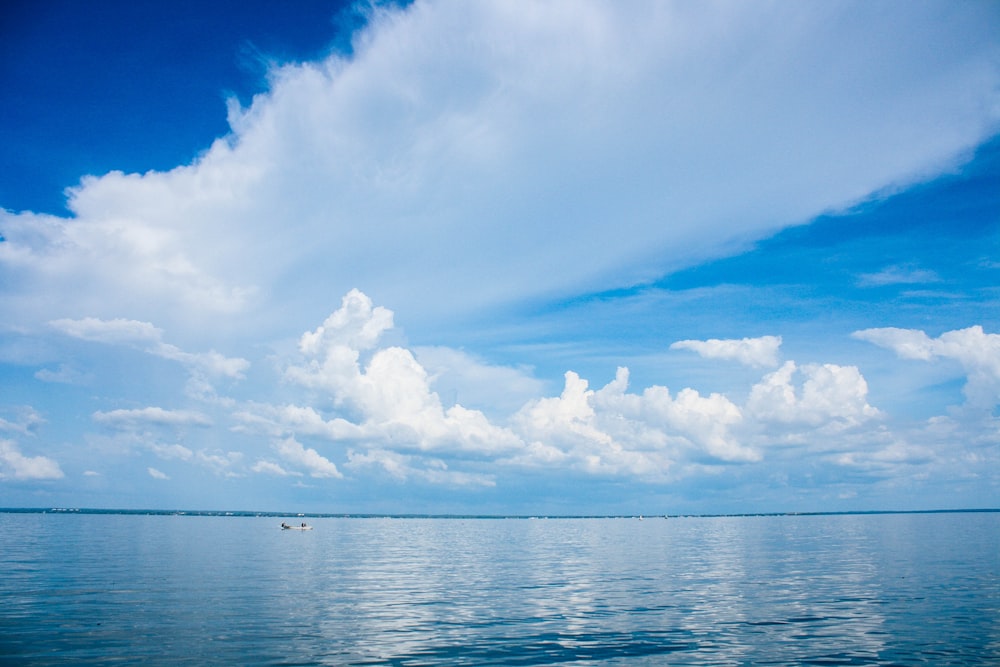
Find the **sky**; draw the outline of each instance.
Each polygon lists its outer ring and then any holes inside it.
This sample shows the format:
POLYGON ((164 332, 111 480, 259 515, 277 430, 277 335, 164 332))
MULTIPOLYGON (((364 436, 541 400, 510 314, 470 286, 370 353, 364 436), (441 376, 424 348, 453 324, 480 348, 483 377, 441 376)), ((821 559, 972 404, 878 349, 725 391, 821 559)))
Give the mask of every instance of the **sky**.
POLYGON ((992 1, 608 2, 589 0, 538 2, 148 2, 8 2, 0 12, 0 129, 0 506, 449 514, 641 514, 1000 508, 1000 5, 992 1))

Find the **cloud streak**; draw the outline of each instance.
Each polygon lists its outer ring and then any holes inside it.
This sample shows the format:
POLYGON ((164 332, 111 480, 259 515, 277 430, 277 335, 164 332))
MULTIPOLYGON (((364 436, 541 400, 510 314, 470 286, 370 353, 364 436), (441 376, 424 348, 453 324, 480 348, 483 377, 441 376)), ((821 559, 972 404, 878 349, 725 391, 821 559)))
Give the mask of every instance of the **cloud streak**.
POLYGON ((244 372, 249 366, 249 362, 240 358, 228 358, 214 351, 203 353, 188 353, 171 344, 163 342, 161 330, 150 323, 118 318, 106 321, 98 318, 89 317, 78 320, 61 319, 50 322, 51 327, 69 336, 88 341, 116 345, 127 345, 165 359, 179 362, 193 371, 217 377, 242 378, 244 372))
POLYGON ((118 427, 133 427, 146 424, 160 426, 198 426, 207 427, 212 425, 211 420, 205 415, 196 411, 176 410, 167 410, 157 407, 144 408, 128 410, 122 409, 104 412, 100 411, 94 413, 93 418, 95 422, 118 427))

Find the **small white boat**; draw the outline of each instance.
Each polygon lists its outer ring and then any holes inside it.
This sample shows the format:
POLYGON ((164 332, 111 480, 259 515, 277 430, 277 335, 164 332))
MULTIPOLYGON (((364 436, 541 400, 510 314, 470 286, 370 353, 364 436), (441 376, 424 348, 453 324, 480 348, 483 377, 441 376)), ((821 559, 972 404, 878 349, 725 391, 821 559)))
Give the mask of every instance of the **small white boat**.
POLYGON ((312 526, 309 526, 305 523, 303 523, 299 526, 295 526, 289 525, 283 522, 281 525, 281 530, 313 530, 312 526))

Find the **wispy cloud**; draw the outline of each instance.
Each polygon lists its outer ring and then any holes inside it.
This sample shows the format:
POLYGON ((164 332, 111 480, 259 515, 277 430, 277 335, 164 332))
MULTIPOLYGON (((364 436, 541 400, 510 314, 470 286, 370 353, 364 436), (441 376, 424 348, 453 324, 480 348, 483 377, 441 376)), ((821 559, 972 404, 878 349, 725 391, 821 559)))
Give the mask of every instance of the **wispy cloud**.
POLYGON ((87 376, 71 366, 67 364, 60 364, 57 369, 53 370, 47 368, 38 370, 34 375, 35 378, 44 382, 68 384, 76 384, 84 382, 88 380, 87 376))
POLYGON ((278 464, 272 461, 262 460, 258 460, 251 469, 252 472, 257 473, 261 473, 285 477, 286 476, 301 476, 301 473, 293 471, 288 471, 278 464))
POLYGON ((89 317, 77 320, 69 319, 54 320, 50 322, 51 327, 67 335, 84 340, 114 345, 125 345, 139 349, 158 357, 179 362, 194 371, 216 377, 242 378, 244 372, 249 366, 249 362, 240 358, 228 358, 214 351, 203 353, 190 353, 162 341, 163 331, 150 323, 118 318, 110 320, 89 317))
POLYGON ((922 284, 939 282, 941 278, 933 271, 907 266, 889 266, 876 273, 864 274, 859 276, 857 283, 860 287, 878 287, 892 285, 922 284))
POLYGON ((0 417, 0 432, 11 432, 23 435, 30 435, 45 421, 37 411, 29 406, 25 406, 11 411, 11 419, 0 417))
POLYGON ((196 411, 180 410, 167 410, 157 407, 147 407, 139 409, 121 409, 104 412, 100 411, 94 413, 93 418, 96 422, 119 427, 134 427, 138 425, 148 424, 160 426, 211 426, 212 422, 209 417, 196 411))
POLYGON ((371 449, 365 452, 349 451, 347 466, 354 470, 372 467, 382 470, 397 481, 417 480, 434 485, 443 486, 474 487, 492 487, 496 485, 494 477, 489 475, 449 470, 447 464, 440 459, 420 460, 412 456, 393 451, 380 449, 371 449))

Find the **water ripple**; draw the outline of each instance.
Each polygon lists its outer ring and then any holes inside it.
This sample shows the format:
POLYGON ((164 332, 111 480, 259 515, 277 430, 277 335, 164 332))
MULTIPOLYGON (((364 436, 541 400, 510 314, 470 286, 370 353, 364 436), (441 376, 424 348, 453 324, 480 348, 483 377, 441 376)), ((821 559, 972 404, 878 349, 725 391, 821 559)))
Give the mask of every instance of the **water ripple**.
POLYGON ((354 665, 418 666, 443 665, 976 665, 1000 663, 1000 514, 708 518, 661 521, 598 520, 318 519, 312 532, 280 531, 272 518, 0 514, 0 568, 0 662, 5 664, 354 665))

